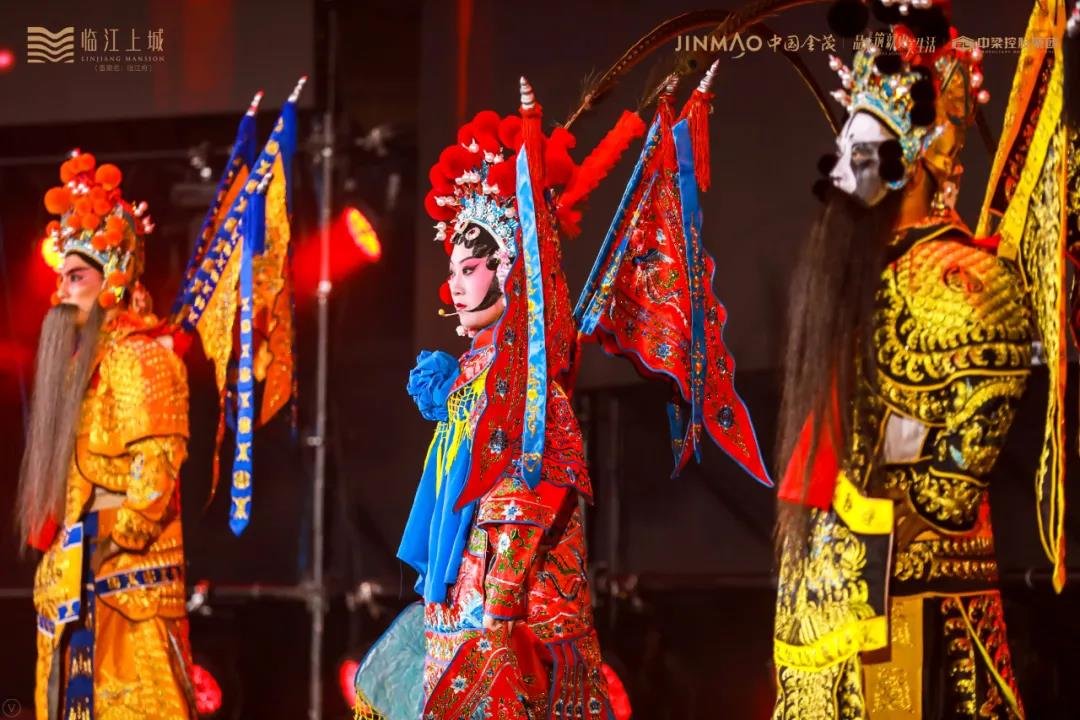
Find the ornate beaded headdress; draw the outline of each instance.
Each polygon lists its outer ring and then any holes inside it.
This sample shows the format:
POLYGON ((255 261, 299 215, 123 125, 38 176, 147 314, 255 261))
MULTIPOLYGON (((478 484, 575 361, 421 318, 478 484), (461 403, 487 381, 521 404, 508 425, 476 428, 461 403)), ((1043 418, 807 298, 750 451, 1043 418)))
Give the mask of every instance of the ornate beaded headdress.
MULTIPOLYGON (((432 218, 437 220, 435 240, 442 242, 447 253, 451 253, 456 238, 465 232, 470 224, 477 225, 491 234, 498 246, 496 272, 500 288, 504 286, 510 268, 520 251, 520 226, 516 195, 517 154, 523 143, 521 115, 501 117, 492 110, 480 112, 458 131, 457 143, 445 149, 428 174, 432 187, 425 200, 425 207, 432 218)), ((565 185, 578 169, 567 152, 574 144, 574 137, 564 128, 555 128, 550 135, 541 138, 544 171, 543 182, 545 189, 565 185)), ((521 107, 526 110, 537 107, 533 90, 526 79, 521 77, 521 107)), ((555 208, 557 219, 565 226, 574 225, 573 209, 568 204, 565 211, 555 208)), ((442 300, 449 304, 449 288, 445 283, 441 291, 442 300)))
POLYGON ((146 211, 146 202, 133 206, 124 200, 120 187, 123 175, 115 165, 105 164, 98 166, 93 155, 75 150, 60 168, 60 178, 63 184, 47 191, 44 198, 45 207, 50 213, 60 217, 47 225, 46 234, 58 258, 77 252, 101 266, 106 286, 98 300, 106 308, 124 298, 124 293, 134 287, 143 270, 144 252, 144 238, 154 227, 146 211))
POLYGON ((934 201, 951 207, 954 203, 959 179, 963 171, 959 161, 967 130, 974 121, 977 104, 988 103, 989 93, 982 87, 981 48, 959 35, 950 22, 951 3, 947 0, 915 0, 911 2, 872 0, 870 7, 878 17, 892 24, 892 42, 885 47, 869 42, 857 51, 851 69, 833 55, 829 64, 840 76, 843 87, 832 94, 848 111, 849 117, 861 111, 873 115, 897 135, 901 147, 902 177, 889 181, 890 189, 900 189, 907 183, 920 159, 938 183, 938 196, 934 201))

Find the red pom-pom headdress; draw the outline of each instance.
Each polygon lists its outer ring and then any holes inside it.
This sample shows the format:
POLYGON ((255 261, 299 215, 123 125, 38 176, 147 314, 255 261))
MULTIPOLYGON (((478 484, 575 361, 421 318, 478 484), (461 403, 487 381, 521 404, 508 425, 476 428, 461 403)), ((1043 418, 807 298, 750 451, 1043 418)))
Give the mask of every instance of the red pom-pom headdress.
MULTIPOLYGON (((442 242, 447 253, 453 251, 452 239, 470 223, 478 224, 492 234, 500 246, 501 280, 505 278, 505 270, 518 254, 520 230, 515 196, 517 155, 524 142, 522 116, 502 116, 485 109, 458 130, 456 143, 444 149, 428 173, 431 187, 424 202, 428 214, 436 223, 435 241, 442 242)), ((615 126, 579 167, 568 153, 577 141, 566 128, 556 127, 549 135, 541 133, 539 139, 540 157, 531 163, 534 188, 539 196, 547 198, 562 233, 573 237, 579 233, 580 212, 577 208, 607 174, 632 140, 644 133, 645 125, 638 115, 626 111, 615 126)), ((532 88, 525 78, 521 78, 521 106, 523 112, 539 111, 532 88)))
POLYGON ((99 299, 105 308, 114 305, 137 280, 143 269, 143 237, 154 229, 146 210, 146 202, 133 207, 124 199, 120 188, 122 173, 114 164, 97 165, 94 155, 75 150, 61 166, 59 173, 63 185, 49 189, 43 198, 47 212, 60 217, 47 225, 46 233, 59 258, 75 252, 101 265, 105 281, 105 289, 99 299))

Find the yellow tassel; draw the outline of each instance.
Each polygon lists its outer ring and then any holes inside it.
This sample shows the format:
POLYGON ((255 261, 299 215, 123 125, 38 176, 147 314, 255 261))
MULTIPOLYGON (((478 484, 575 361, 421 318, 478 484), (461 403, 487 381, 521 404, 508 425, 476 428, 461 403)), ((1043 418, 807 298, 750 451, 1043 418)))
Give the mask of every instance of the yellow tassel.
POLYGON ((354 720, 385 720, 385 717, 373 708, 366 699, 362 692, 358 690, 353 709, 354 715, 354 720))

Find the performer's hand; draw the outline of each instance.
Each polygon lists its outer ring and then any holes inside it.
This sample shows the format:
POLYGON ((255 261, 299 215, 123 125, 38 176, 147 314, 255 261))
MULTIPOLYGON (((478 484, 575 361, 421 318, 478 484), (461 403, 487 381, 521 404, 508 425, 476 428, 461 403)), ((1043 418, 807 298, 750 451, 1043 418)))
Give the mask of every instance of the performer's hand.
POLYGON ((96 575, 104 562, 119 552, 119 546, 109 537, 98 544, 91 558, 91 568, 96 575))
POLYGON ((1077 38, 1080 34, 1080 0, 1078 0, 1067 22, 1066 31, 1070 38, 1077 38))
POLYGON ((491 631, 500 626, 500 625, 505 626, 506 630, 507 636, 512 632, 514 621, 507 621, 499 620, 488 614, 484 614, 483 619, 483 626, 485 631, 491 631))

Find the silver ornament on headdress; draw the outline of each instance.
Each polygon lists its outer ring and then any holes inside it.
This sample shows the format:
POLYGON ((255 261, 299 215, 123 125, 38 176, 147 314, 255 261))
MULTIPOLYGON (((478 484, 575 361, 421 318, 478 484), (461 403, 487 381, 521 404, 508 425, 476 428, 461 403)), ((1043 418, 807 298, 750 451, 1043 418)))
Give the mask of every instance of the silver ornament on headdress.
POLYGON ((718 59, 712 63, 712 64, 706 72, 699 84, 698 89, 699 92, 704 93, 708 92, 715 78, 718 68, 720 60, 718 59))
POLYGON ((535 107, 536 102, 532 86, 524 76, 520 76, 520 95, 521 107, 524 109, 529 110, 535 107))

